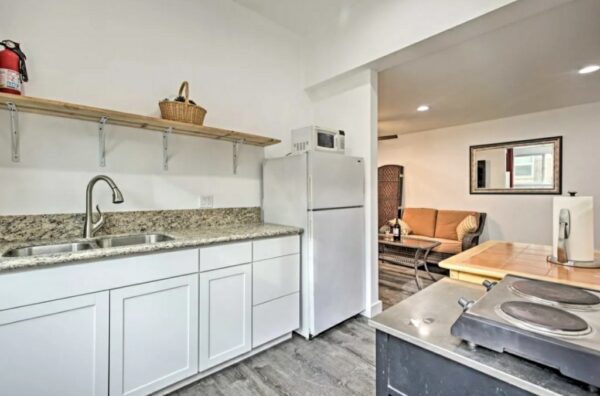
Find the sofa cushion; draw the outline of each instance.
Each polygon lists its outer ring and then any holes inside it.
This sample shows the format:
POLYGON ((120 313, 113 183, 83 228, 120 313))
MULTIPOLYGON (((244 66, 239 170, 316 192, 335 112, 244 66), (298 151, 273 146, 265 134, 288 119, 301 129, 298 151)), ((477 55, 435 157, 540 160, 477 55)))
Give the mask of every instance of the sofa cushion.
POLYGON ((422 208, 406 208, 403 212, 403 220, 408 224, 412 231, 412 234, 430 237, 434 237, 435 235, 436 219, 438 211, 436 209, 422 208))
POLYGON ((431 250, 439 253, 454 254, 459 254, 462 250, 462 244, 460 241, 440 238, 436 238, 437 241, 441 242, 441 245, 440 245, 431 250))
POLYGON ((410 239, 415 239, 431 241, 436 241, 441 243, 440 245, 432 249, 433 252, 443 253, 450 254, 459 254, 462 250, 462 244, 459 240, 454 240, 439 238, 426 237, 417 235, 410 235, 410 239))
POLYGON ((457 227, 467 216, 472 215, 476 216, 477 212, 465 211, 443 210, 439 210, 437 216, 435 228, 435 237, 452 240, 459 240, 457 233, 457 227))

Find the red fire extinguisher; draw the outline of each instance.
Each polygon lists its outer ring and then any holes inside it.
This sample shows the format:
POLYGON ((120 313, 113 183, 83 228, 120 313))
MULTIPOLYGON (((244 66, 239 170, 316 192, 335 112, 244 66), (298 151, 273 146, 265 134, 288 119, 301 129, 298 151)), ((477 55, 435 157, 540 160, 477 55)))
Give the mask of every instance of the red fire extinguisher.
POLYGON ((23 82, 28 82, 28 77, 25 62, 26 58, 25 54, 21 51, 19 43, 17 43, 11 40, 5 40, 0 42, 0 92, 2 92, 21 95, 23 91, 23 82))

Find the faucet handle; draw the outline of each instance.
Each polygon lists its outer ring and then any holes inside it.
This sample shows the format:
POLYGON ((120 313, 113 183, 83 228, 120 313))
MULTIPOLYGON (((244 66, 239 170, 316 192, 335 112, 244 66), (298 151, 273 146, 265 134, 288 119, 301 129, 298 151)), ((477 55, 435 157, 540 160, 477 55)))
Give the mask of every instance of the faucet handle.
POLYGON ((100 209, 99 205, 96 205, 96 209, 99 215, 98 221, 93 224, 93 233, 94 233, 103 226, 105 222, 105 218, 104 215, 100 209))

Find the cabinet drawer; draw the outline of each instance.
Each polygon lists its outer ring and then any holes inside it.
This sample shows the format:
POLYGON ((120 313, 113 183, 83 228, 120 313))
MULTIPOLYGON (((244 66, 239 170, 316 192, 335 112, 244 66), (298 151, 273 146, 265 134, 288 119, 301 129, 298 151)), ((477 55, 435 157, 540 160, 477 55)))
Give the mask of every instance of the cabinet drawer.
POLYGON ((299 328, 300 312, 299 292, 253 307, 253 334, 252 347, 254 348, 288 333, 299 328))
POLYGON ((261 240, 253 242, 253 260, 255 261, 288 255, 299 253, 300 247, 299 235, 294 235, 288 237, 276 238, 261 240))
POLYGON ((200 250, 200 271, 202 272, 242 264, 248 263, 252 261, 252 242, 244 242, 242 243, 235 243, 202 248, 200 250))
POLYGON ((255 262, 253 264, 253 305, 257 305, 276 298, 299 291, 300 285, 299 255, 295 254, 287 256, 255 262))

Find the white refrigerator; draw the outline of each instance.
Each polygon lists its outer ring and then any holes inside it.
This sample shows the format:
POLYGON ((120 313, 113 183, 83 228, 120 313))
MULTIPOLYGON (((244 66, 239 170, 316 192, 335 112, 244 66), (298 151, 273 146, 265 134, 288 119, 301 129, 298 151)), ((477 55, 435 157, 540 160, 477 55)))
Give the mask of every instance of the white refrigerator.
POLYGON ((302 264, 301 271, 302 289, 301 326, 298 332, 306 338, 310 338, 365 310, 365 282, 366 278, 364 196, 364 164, 362 158, 352 157, 334 153, 318 152, 309 152, 297 155, 265 160, 263 167, 263 214, 265 222, 297 226, 304 229, 302 240, 302 264))

